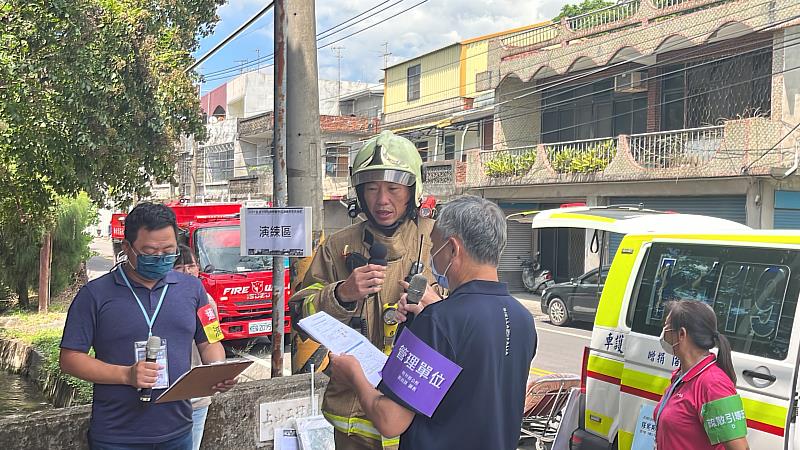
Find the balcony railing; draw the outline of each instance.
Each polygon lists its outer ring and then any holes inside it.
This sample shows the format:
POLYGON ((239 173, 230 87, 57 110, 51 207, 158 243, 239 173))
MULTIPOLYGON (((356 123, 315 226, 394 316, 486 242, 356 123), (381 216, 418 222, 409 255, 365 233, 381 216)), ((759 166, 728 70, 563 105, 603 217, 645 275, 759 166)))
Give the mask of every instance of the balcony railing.
POLYGON ((549 24, 541 26, 503 38, 502 42, 504 46, 525 47, 542 43, 557 38, 559 34, 559 24, 549 24))
POLYGON ((630 135, 630 148, 633 158, 642 168, 670 168, 701 165, 710 161, 721 147, 724 137, 724 127, 720 126, 630 135))
POLYGON ((546 153, 551 166, 557 173, 593 173, 603 171, 610 163, 617 151, 617 138, 602 138, 550 144, 545 144, 546 153))
POLYGON ((672 7, 678 5, 687 1, 688 0, 654 0, 654 6, 657 8, 665 8, 672 7))
POLYGON ((641 0, 628 0, 623 2, 567 19, 567 26, 572 31, 577 31, 584 30, 622 20, 633 16, 639 9, 641 0))
POLYGON ((484 175, 492 179, 512 177, 518 177, 526 175, 536 162, 537 151, 536 147, 525 147, 521 148, 508 149, 493 151, 484 151, 480 153, 480 160, 484 175))

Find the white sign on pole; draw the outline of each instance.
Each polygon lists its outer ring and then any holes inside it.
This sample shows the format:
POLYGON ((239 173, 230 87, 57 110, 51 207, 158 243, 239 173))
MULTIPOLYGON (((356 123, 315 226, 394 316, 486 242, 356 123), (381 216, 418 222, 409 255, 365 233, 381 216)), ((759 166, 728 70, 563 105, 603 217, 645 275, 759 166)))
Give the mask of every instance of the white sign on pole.
POLYGON ((241 256, 279 256, 302 257, 311 256, 311 207, 281 208, 253 208, 244 206, 241 211, 241 256))

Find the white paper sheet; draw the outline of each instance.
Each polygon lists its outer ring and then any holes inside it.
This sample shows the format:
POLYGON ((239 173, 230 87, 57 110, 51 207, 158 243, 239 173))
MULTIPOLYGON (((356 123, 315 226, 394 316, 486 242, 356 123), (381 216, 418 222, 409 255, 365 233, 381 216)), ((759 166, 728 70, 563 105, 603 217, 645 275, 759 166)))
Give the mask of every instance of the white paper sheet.
POLYGON ((337 320, 325 312, 320 312, 299 321, 299 326, 315 340, 327 348, 335 354, 348 354, 354 356, 359 361, 368 381, 375 387, 381 380, 380 373, 388 357, 381 351, 369 342, 369 340, 357 331, 337 320))

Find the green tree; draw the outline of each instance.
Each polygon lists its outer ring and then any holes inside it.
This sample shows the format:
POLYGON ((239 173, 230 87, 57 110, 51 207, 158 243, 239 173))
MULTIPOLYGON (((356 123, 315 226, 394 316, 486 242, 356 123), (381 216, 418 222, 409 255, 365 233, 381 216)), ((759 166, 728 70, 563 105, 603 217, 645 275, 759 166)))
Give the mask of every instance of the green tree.
MULTIPOLYGON (((71 284, 82 263, 91 256, 89 246, 93 237, 85 232, 86 228, 97 221, 97 210, 87 194, 82 193, 75 198, 59 197, 55 209, 55 222, 52 227, 51 295, 56 296, 71 284)), ((13 224, 5 223, 0 226, 0 230, 12 230, 12 236, 0 236, 0 283, 10 287, 13 292, 17 294, 21 308, 28 307, 28 291, 38 285, 40 247, 44 229, 40 228, 27 229, 13 224)))
POLYGON ((202 136, 203 129, 194 75, 184 73, 198 44, 198 38, 208 34, 217 20, 215 10, 222 0, 8 0, 0 4, 0 209, 14 210, 23 221, 39 221, 52 212, 53 201, 57 195, 73 196, 84 190, 95 200, 103 201, 108 193, 119 202, 130 201, 134 195, 145 195, 150 178, 160 181, 171 180, 174 164, 174 145, 180 135, 194 133, 202 136))
POLYGON ((44 228, 38 227, 25 227, 21 223, 10 220, 0 220, 0 283, 10 291, 17 294, 19 305, 23 308, 27 308, 29 303, 29 291, 38 280, 39 258, 39 249, 44 228))
POLYGON ((91 256, 89 245, 92 241, 92 236, 85 231, 89 226, 97 222, 98 216, 96 207, 84 192, 75 198, 63 198, 59 201, 57 222, 52 235, 52 263, 51 290, 53 295, 57 295, 75 281, 74 277, 81 267, 83 262, 91 256))
POLYGON ((563 5, 559 14, 552 21, 557 23, 560 22, 562 18, 574 17, 616 4, 612 1, 600 0, 585 0, 581 3, 573 4, 567 4, 563 5))
POLYGON ((59 212, 57 199, 85 192, 95 201, 104 204, 108 196, 121 205, 147 193, 149 180, 172 181, 175 160, 174 145, 181 135, 194 133, 202 138, 203 132, 195 75, 184 73, 201 38, 209 34, 218 19, 215 10, 225 0, 3 0, 0 4, 0 261, 1 279, 24 300, 27 294, 24 284, 30 284, 41 238, 46 230, 53 230, 59 212))

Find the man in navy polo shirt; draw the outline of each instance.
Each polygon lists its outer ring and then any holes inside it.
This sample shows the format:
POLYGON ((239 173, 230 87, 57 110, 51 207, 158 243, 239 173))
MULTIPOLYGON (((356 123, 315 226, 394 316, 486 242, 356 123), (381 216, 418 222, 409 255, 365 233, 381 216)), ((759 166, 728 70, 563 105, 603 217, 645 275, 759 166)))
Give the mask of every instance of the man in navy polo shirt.
POLYGON ((438 353, 460 366, 462 370, 430 418, 403 400, 384 382, 374 389, 366 379, 357 360, 351 356, 335 356, 332 360, 333 378, 351 386, 367 416, 384 436, 400 436, 400 449, 448 450, 452 449, 513 450, 518 444, 529 367, 535 353, 537 338, 532 316, 518 301, 509 295, 506 285, 498 282, 497 265, 506 241, 506 220, 500 208, 491 202, 475 196, 466 196, 452 201, 443 208, 431 235, 433 246, 431 268, 439 283, 451 290, 448 297, 421 310, 410 305, 401 305, 401 309, 419 314, 407 329, 438 353))
MULTIPOLYGON (((135 207, 126 218, 123 247, 128 259, 113 271, 87 284, 80 290, 69 309, 61 343, 60 363, 62 371, 95 384, 89 433, 89 447, 94 450, 156 449, 161 450, 191 450, 192 411, 189 400, 157 404, 140 401, 139 388, 153 388, 152 399, 156 398, 168 386, 191 368, 192 341, 196 342, 204 363, 225 360, 225 351, 220 343, 209 344, 196 311, 207 303, 207 295, 199 279, 171 270, 178 252, 176 219, 174 213, 162 204, 142 203, 135 207), (167 356, 155 363, 137 359, 137 342, 140 348, 150 335, 161 337, 167 356), (87 355, 92 347, 96 357, 87 355)), ((227 390, 236 382, 229 380, 214 387, 218 392, 227 390)))

